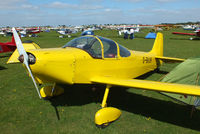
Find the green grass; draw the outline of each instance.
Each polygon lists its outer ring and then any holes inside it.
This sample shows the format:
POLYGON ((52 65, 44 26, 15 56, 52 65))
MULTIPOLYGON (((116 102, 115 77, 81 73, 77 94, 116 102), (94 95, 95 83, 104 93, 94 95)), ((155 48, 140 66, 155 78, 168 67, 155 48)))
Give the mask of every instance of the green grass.
MULTIPOLYGON (((200 131, 199 123, 200 119, 200 110, 195 111, 192 118, 190 118, 190 114, 191 108, 183 104, 173 100, 156 92, 151 91, 139 90, 132 88, 115 87, 111 89, 108 100, 108 106, 112 106, 118 108, 122 111, 122 115, 119 120, 113 123, 108 127, 104 129, 97 128, 94 123, 94 117, 95 113, 100 107, 104 92, 104 87, 98 86, 93 91, 93 86, 89 85, 78 85, 72 86, 62 85, 65 89, 65 93, 58 97, 53 98, 50 100, 40 100, 38 97, 33 84, 22 65, 18 64, 5 64, 11 53, 0 54, 0 128, 2 134, 47 134, 79 134, 97 134, 101 133, 106 134, 120 134, 124 133, 129 134, 192 134, 198 134, 200 131)), ((183 31, 180 29, 173 29, 169 31, 161 31, 164 35, 164 56, 184 58, 199 56, 200 48, 200 41, 190 41, 188 36, 182 36, 172 35, 171 32, 176 31, 183 31)), ((133 40, 124 40, 122 36, 121 37, 117 35, 117 31, 111 30, 95 31, 95 34, 113 39, 119 43, 131 49, 142 51, 147 51, 151 50, 154 40, 143 38, 149 30, 148 29, 134 35, 137 37, 133 40)), ((32 40, 38 43, 42 48, 55 47, 60 47, 73 38, 58 38, 58 34, 54 31, 49 33, 40 33, 40 38, 23 38, 23 40, 32 40)), ((168 72, 174 68, 177 64, 165 64, 160 68, 164 72, 168 72)), ((157 80, 165 74, 161 74, 155 73, 150 75, 145 79, 153 80, 157 80)), ((11 37, 0 37, 0 41, 5 42, 10 41, 11 37)), ((79 33, 72 36, 77 37, 81 34, 79 33)))

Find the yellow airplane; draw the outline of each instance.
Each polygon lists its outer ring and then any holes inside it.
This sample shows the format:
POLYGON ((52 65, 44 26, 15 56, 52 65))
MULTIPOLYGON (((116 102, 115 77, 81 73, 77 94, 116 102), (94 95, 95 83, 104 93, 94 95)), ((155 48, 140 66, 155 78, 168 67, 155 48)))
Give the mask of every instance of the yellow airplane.
POLYGON ((147 52, 131 51, 112 40, 98 36, 83 36, 73 39, 61 48, 40 49, 38 45, 32 42, 28 43, 22 43, 14 27, 13 32, 18 51, 14 52, 8 61, 8 63, 23 62, 29 73, 29 74, 32 79, 40 98, 50 97, 61 94, 64 90, 57 85, 61 83, 68 84, 102 84, 106 85, 105 93, 103 99, 101 106, 102 108, 95 114, 95 122, 97 126, 106 126, 120 117, 121 113, 117 108, 112 107, 108 107, 106 102, 108 97, 110 87, 115 86, 133 87, 141 89, 176 93, 200 96, 200 87, 196 86, 167 83, 144 80, 134 79, 135 78, 158 68, 164 62, 181 62, 185 59, 166 57, 163 56, 163 37, 162 33, 158 33, 151 51, 147 52), (53 84, 50 86, 44 86, 39 91, 37 83, 43 85, 53 84))

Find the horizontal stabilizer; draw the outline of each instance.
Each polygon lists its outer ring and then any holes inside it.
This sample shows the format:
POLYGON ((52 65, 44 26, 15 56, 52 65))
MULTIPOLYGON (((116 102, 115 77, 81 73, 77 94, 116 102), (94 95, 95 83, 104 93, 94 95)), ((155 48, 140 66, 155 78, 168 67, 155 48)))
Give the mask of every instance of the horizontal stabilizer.
POLYGON ((186 60, 184 59, 178 58, 166 57, 160 56, 156 56, 155 58, 162 61, 166 63, 178 63, 183 62, 186 60))

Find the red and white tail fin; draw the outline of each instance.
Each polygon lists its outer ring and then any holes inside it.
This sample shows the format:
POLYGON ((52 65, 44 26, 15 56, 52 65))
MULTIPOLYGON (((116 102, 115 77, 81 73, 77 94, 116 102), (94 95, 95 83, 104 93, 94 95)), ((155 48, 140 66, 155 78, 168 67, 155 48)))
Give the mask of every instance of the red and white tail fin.
POLYGON ((199 29, 196 33, 197 36, 200 37, 200 31, 199 29))
POLYGON ((12 37, 11 43, 16 45, 14 37, 14 34, 12 37))

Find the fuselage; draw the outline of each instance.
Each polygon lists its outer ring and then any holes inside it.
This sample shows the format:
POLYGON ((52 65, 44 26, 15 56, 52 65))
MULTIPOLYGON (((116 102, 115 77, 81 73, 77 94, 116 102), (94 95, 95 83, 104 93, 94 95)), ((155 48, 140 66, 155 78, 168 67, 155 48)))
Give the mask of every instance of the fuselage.
POLYGON ((78 48, 67 47, 65 48, 43 49, 29 50, 28 52, 32 53, 36 58, 36 63, 30 66, 33 73, 35 77, 39 83, 61 83, 72 84, 76 83, 85 84, 91 84, 91 79, 97 76, 102 76, 120 78, 135 78, 148 72, 154 70, 157 66, 155 58, 155 55, 148 52, 130 51, 130 56, 126 57, 121 57, 118 53, 118 56, 111 58, 94 58, 87 52, 83 50, 78 48))

